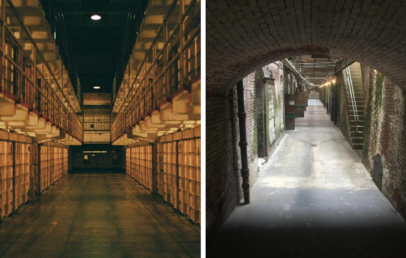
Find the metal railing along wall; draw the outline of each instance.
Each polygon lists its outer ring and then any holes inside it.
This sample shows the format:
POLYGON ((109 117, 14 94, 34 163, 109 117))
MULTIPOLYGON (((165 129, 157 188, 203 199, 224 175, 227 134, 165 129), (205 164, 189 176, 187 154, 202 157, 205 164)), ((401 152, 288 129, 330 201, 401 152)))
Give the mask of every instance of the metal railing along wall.
MULTIPOLYGON (((155 39, 146 53, 145 58, 138 67, 135 76, 129 75, 127 79, 136 78, 131 81, 125 82, 131 86, 112 126, 111 135, 112 142, 122 135, 138 122, 149 112, 158 109, 160 103, 170 100, 173 94, 183 87, 185 87, 196 78, 200 77, 200 1, 196 0, 191 0, 187 6, 184 0, 179 1, 175 0, 165 18, 162 25, 157 32, 155 39), (174 18, 178 19, 178 23, 170 27, 169 20, 174 18), (175 12, 175 9, 180 10, 175 12)), ((131 64, 131 59, 127 67, 127 72, 132 70, 128 68, 131 64)))
POLYGON ((55 125, 61 130, 71 135, 78 140, 82 142, 83 136, 82 126, 67 98, 64 94, 58 80, 55 76, 55 72, 61 73, 62 77, 62 84, 69 82, 68 78, 63 78, 62 60, 58 71, 52 70, 43 56, 31 34, 17 13, 16 9, 13 5, 11 0, 1 0, 0 29, 0 36, 1 66, 0 79, 1 83, 0 93, 14 100, 18 104, 20 104, 55 125))
MULTIPOLYGON (((345 70, 346 70, 347 83, 349 91, 350 99, 353 111, 354 117, 357 124, 359 120, 358 110, 357 109, 355 96, 353 86, 350 69, 348 66, 345 70)), ((357 131, 357 126, 356 129, 357 131)))
POLYGON ((67 69, 70 80, 71 78, 71 83, 75 91, 81 106, 82 106, 82 100, 83 102, 81 88, 77 70, 73 62, 69 57, 70 53, 66 34, 65 33, 66 29, 64 20, 64 16, 55 3, 55 1, 49 0, 40 0, 43 8, 52 33, 55 35, 55 41, 58 48, 63 61, 67 69))
POLYGON ((135 1, 130 9, 128 13, 124 39, 121 47, 122 53, 117 59, 116 70, 114 78, 112 96, 112 102, 114 103, 115 98, 118 90, 123 80, 124 75, 126 72, 126 66, 130 58, 135 41, 138 34, 141 23, 144 18, 145 10, 148 4, 149 0, 143 0, 141 1, 135 1))

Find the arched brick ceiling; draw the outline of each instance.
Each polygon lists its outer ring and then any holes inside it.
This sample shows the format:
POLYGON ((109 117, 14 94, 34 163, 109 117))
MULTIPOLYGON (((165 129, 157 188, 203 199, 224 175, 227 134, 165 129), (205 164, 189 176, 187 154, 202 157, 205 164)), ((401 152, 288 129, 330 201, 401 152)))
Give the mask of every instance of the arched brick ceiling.
POLYGON ((206 63, 207 71, 207 94, 222 94, 239 80, 257 68, 274 61, 289 57, 310 54, 327 54, 345 57, 360 62, 366 63, 383 73, 402 87, 406 87, 406 1, 394 0, 280 0, 273 1, 262 0, 207 0, 207 59, 206 63))

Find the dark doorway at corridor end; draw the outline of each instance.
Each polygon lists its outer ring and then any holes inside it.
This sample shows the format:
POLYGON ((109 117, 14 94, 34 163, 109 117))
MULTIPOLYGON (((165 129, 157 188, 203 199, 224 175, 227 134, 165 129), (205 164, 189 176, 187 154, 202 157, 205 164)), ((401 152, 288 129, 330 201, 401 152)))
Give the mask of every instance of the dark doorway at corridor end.
POLYGON ((70 158, 71 156, 71 166, 69 169, 69 173, 125 173, 125 154, 123 154, 124 149, 120 146, 114 146, 107 144, 88 144, 80 146, 74 146, 70 149, 71 153, 70 158))

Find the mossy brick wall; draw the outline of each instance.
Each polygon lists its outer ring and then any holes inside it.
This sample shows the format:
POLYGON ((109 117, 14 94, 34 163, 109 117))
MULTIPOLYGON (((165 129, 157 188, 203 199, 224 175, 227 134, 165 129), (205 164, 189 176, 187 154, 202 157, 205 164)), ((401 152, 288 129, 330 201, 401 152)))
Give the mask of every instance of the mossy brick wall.
POLYGON ((276 139, 275 130, 275 115, 276 117, 275 110, 275 91, 277 86, 276 82, 275 84, 276 78, 273 83, 273 84, 268 85, 267 89, 268 91, 267 97, 268 101, 268 108, 269 112, 267 112, 267 118, 269 122, 268 125, 269 134, 267 138, 267 142, 268 142, 270 146, 275 140, 276 139))
POLYGON ((273 105, 271 109, 273 109, 274 119, 273 124, 270 125, 271 131, 273 136, 268 143, 268 158, 270 158, 273 153, 276 149, 280 142, 284 134, 284 111, 283 107, 284 93, 284 88, 280 80, 275 78, 280 78, 280 75, 283 75, 282 63, 281 62, 279 66, 272 64, 270 68, 274 75, 275 79, 273 87, 272 95, 268 96, 273 100, 269 102, 273 105))
POLYGON ((264 83, 264 73, 262 69, 255 71, 255 99, 256 107, 257 133, 258 157, 267 160, 268 158, 268 150, 270 146, 270 112, 273 116, 273 110, 270 109, 270 102, 273 103, 273 98, 269 97, 270 89, 273 95, 273 83, 264 83))
MULTIPOLYGON (((265 118, 264 124, 265 126, 265 139, 263 139, 265 142, 266 147, 270 146, 271 139, 271 134, 270 117, 270 113, 271 111, 269 107, 270 107, 270 102, 273 103, 273 97, 270 97, 270 91, 273 92, 269 89, 273 88, 272 89, 275 87, 273 85, 265 84, 264 87, 264 96, 265 118)), ((274 129, 271 130, 274 132, 274 129)), ((267 153, 265 154, 268 154, 268 150, 267 153)), ((272 112, 273 114, 273 109, 272 112)))
POLYGON ((383 167, 382 192, 402 215, 406 217, 406 132, 405 105, 405 101, 401 89, 385 76, 379 73, 375 74, 374 70, 362 65, 363 77, 368 78, 367 80, 363 80, 365 89, 365 103, 367 103, 364 121, 364 136, 363 163, 372 176, 373 168, 373 159, 375 155, 380 154, 383 162, 383 167))
POLYGON ((284 111, 281 107, 281 103, 284 103, 282 98, 284 90, 284 86, 281 80, 281 75, 283 78, 283 64, 280 62, 274 62, 264 67, 271 71, 274 79, 273 84, 269 84, 268 89, 268 93, 266 97, 268 101, 269 112, 267 112, 267 119, 268 123, 267 134, 267 158, 269 159, 275 150, 278 145, 280 141, 280 137, 284 131, 283 130, 283 115, 284 111))
POLYGON ((406 140, 405 134, 406 129, 404 116, 405 112, 405 108, 404 97, 401 89, 389 80, 385 79, 383 91, 382 108, 382 122, 380 134, 380 147, 383 158, 384 169, 383 182, 383 187, 382 191, 402 214, 406 219, 406 150, 405 146, 406 140))
MULTIPOLYGON (((376 85, 377 79, 379 76, 379 81, 383 83, 383 74, 376 75, 373 69, 371 69, 367 66, 361 64, 361 70, 362 74, 365 97, 364 101, 366 104, 364 112, 364 126, 363 130, 364 134, 363 148, 362 153, 363 158, 363 162, 367 169, 372 171, 373 167, 373 156, 376 155, 379 150, 379 141, 377 141, 379 135, 381 123, 382 112, 381 105, 377 105, 377 95, 380 95, 382 97, 383 92, 380 90, 378 93, 376 85)), ((378 88, 382 89, 382 87, 378 88)))
POLYGON ((272 70, 275 79, 274 84, 274 97, 273 95, 275 122, 275 134, 276 136, 275 141, 280 135, 284 128, 284 109, 281 107, 284 107, 284 94, 285 90, 284 83, 285 78, 284 73, 283 64, 280 62, 276 62, 269 65, 268 66, 270 70, 272 70))

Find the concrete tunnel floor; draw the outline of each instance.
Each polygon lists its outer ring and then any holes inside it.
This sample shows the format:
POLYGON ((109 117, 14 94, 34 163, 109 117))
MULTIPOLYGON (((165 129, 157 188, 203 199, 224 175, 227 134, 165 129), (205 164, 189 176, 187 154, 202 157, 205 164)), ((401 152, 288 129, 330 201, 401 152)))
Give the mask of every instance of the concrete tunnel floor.
POLYGON ((251 203, 247 205, 239 204, 218 231, 211 237, 207 239, 207 257, 404 257, 404 248, 406 244, 406 225, 404 220, 373 182, 371 177, 361 162, 361 156, 349 146, 339 128, 330 121, 330 117, 319 100, 309 100, 309 105, 304 118, 296 118, 296 130, 287 132, 272 156, 261 168, 256 182, 251 189, 251 203))
POLYGON ((33 203, 23 206, 15 213, 0 223, 0 257, 4 258, 9 257, 110 257, 200 257, 200 228, 178 213, 170 206, 163 202, 161 198, 149 192, 126 174, 69 174, 57 182, 41 195, 33 203))

